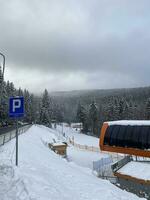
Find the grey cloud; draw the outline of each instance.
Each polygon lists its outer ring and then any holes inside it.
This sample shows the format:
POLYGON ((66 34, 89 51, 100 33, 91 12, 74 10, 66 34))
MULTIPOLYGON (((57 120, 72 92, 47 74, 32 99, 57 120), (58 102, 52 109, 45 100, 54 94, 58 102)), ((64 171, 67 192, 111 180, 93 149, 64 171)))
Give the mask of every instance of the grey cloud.
MULTIPOLYGON (((119 74, 120 79, 124 77, 124 83, 120 86, 138 85, 138 83, 147 85, 150 81, 147 75, 150 71, 149 65, 150 65, 149 57, 150 47, 150 30, 149 25, 150 19, 149 8, 150 4, 148 0, 141 1, 133 0, 132 2, 128 0, 123 1, 115 0, 92 1, 88 0, 76 1, 53 1, 40 1, 30 0, 21 1, 17 0, 13 1, 2 1, 2 11, 0 14, 0 26, 1 34, 0 41, 1 51, 5 53, 7 57, 7 64, 10 70, 29 72, 39 71, 43 77, 48 74, 52 74, 55 78, 57 74, 62 75, 62 79, 70 74, 76 73, 78 77, 80 72, 85 74, 85 83, 81 82, 81 86, 77 85, 77 89, 84 87, 103 87, 113 87, 112 83, 108 80, 108 85, 105 81, 107 77, 112 78, 115 74, 119 74), (100 82, 98 77, 91 74, 102 74, 106 77, 100 82), (89 80, 89 84, 85 84, 89 80), (126 84, 127 80, 129 84, 126 84)), ((63 88, 69 83, 64 81, 63 88)), ((115 88, 120 80, 114 84, 115 88)), ((48 85, 48 81, 44 85, 48 85)))

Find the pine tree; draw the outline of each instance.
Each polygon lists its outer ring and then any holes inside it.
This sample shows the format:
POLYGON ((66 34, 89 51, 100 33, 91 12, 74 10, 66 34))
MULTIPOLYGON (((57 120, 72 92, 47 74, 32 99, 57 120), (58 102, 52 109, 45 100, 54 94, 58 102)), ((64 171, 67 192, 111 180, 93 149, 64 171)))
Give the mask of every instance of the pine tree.
POLYGON ((0 68, 0 123, 1 123, 3 124, 5 120, 6 122, 7 114, 7 110, 8 112, 6 105, 6 99, 5 88, 5 84, 3 79, 3 75, 1 67, 0 68))
POLYGON ((2 70, 0 65, 0 86, 2 84, 3 80, 3 75, 2 70))
POLYGON ((148 98, 146 104, 146 110, 145 108, 146 118, 148 120, 150 120, 150 98, 148 98))
POLYGON ((107 110, 106 108, 107 116, 107 121, 110 121, 115 119, 115 113, 116 109, 114 107, 113 101, 115 101, 111 98, 110 98, 107 104, 107 110))
POLYGON ((82 123, 83 129, 82 131, 85 132, 89 131, 88 130, 87 118, 87 114, 85 113, 87 113, 85 107, 82 105, 81 104, 79 101, 77 111, 77 116, 76 117, 78 122, 82 123))
POLYGON ((52 105, 52 117, 53 121, 57 122, 60 123, 58 122, 63 122, 64 118, 64 114, 62 106, 58 104, 53 102, 52 105))
POLYGON ((51 110, 50 105, 50 101, 48 92, 45 88, 45 90, 43 94, 41 105, 40 112, 40 123, 41 123, 49 127, 51 127, 51 114, 50 110, 51 112, 50 108, 51 110))
POLYGON ((123 119, 124 109, 124 99, 122 97, 119 101, 119 119, 123 120, 121 119, 123 119))
POLYGON ((97 129, 98 131, 98 109, 96 104, 94 100, 90 105, 89 111, 89 115, 91 123, 92 129, 93 134, 96 135, 98 134, 97 129))
POLYGON ((28 108, 29 108, 28 113, 28 120, 30 123, 35 122, 36 115, 36 111, 35 102, 34 96, 32 93, 30 96, 29 94, 28 108))
POLYGON ((135 103, 134 105, 134 102, 130 100, 130 101, 126 103, 125 112, 125 119, 134 120, 132 119, 137 119, 138 117, 138 107, 135 103))
POLYGON ((30 100, 29 99, 30 94, 29 94, 28 90, 25 89, 23 93, 24 98, 24 102, 25 114, 24 120, 27 121, 29 121, 29 114, 30 110, 29 103, 30 100))
POLYGON ((85 109, 81 104, 80 102, 79 102, 77 110, 77 119, 78 121, 83 123, 85 119, 85 109))
POLYGON ((20 87, 19 90, 17 92, 17 96, 23 96, 23 91, 20 87))

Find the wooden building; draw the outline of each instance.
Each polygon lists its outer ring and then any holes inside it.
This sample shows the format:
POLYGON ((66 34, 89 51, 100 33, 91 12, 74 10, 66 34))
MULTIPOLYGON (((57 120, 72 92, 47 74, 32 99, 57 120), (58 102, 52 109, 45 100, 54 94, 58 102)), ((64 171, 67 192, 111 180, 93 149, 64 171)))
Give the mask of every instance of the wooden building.
POLYGON ((66 143, 62 143, 58 142, 60 143, 49 143, 49 148, 55 152, 56 153, 63 156, 67 156, 67 144, 66 143))
POLYGON ((132 155, 146 157, 150 157, 150 121, 143 121, 139 120, 135 121, 133 120, 127 121, 129 120, 122 120, 124 121, 105 122, 102 127, 100 136, 99 145, 101 150, 104 151, 114 152, 119 153, 132 155))

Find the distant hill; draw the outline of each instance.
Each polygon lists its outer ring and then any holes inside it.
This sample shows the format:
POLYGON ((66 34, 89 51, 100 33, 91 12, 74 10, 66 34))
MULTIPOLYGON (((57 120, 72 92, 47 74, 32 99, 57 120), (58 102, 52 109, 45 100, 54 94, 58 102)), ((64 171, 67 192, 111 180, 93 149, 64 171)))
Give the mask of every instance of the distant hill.
POLYGON ((148 87, 131 88, 109 89, 101 89, 85 90, 79 90, 67 91, 63 91, 51 92, 50 95, 56 97, 78 97, 89 96, 87 97, 91 96, 92 98, 92 96, 99 97, 104 97, 120 95, 126 95, 130 94, 135 95, 133 94, 137 95, 139 92, 139 94, 144 92, 145 93, 150 93, 150 86, 148 87))
POLYGON ((119 105, 119 102, 123 101, 126 106, 128 107, 128 112, 126 108, 122 108, 126 110, 126 116, 128 115, 128 113, 132 114, 132 118, 131 117, 127 117, 125 118, 128 119, 145 119, 145 108, 148 98, 150 98, 150 87, 141 87, 139 88, 127 88, 117 89, 97 90, 99 89, 93 90, 81 90, 58 92, 54 92, 50 93, 50 95, 62 108, 64 113, 65 119, 65 120, 69 121, 75 121, 76 119, 77 107, 79 102, 88 110, 89 105, 90 105, 93 100, 95 101, 98 107, 99 114, 99 118, 104 118, 103 120, 111 120, 113 119, 113 115, 112 113, 111 117, 107 118, 110 114, 109 108, 110 109, 115 109, 115 98, 119 105))

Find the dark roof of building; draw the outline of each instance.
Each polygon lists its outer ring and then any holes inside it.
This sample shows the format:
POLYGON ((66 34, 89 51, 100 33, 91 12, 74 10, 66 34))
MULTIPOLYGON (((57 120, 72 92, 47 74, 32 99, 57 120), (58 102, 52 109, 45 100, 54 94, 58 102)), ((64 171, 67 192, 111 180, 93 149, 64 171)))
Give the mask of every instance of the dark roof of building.
POLYGON ((150 124, 148 127, 148 124, 142 125, 115 125, 115 123, 110 125, 109 126, 109 122, 106 131, 104 138, 104 145, 106 145, 118 147, 125 147, 142 149, 150 149, 150 124))

